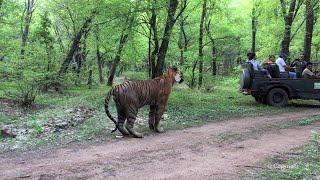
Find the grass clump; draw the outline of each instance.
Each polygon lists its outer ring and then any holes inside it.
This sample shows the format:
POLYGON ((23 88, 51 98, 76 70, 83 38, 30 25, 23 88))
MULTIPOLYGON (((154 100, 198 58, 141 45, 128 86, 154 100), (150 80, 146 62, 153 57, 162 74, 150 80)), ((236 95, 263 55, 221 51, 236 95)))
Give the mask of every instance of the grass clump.
POLYGON ((319 179, 320 177, 320 137, 318 133, 314 132, 311 135, 311 143, 300 150, 302 152, 296 153, 295 157, 286 157, 279 161, 277 157, 272 158, 268 165, 269 168, 262 171, 262 177, 266 179, 289 179, 287 180, 294 179, 319 179))

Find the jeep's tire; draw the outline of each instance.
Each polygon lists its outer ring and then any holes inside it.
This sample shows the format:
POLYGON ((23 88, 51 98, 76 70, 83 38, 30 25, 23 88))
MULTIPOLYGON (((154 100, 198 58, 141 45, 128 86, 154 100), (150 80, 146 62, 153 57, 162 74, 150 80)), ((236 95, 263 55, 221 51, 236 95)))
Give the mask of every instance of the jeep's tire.
POLYGON ((273 106, 280 107, 286 106, 288 103, 288 95, 286 91, 280 88, 275 88, 271 90, 270 90, 268 94, 266 99, 268 104, 273 106))
POLYGON ((243 89, 248 89, 250 87, 251 83, 251 77, 249 69, 245 68, 241 70, 243 71, 242 72, 240 76, 240 88, 243 89))

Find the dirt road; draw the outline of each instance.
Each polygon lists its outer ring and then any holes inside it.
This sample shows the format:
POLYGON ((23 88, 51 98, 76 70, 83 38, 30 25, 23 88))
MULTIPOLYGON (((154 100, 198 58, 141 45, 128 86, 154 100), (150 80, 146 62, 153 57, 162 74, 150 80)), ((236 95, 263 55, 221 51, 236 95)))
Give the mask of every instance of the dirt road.
POLYGON ((298 121, 305 117, 309 117, 320 114, 316 108, 302 112, 288 113, 267 117, 244 118, 209 124, 201 127, 196 127, 178 131, 171 131, 161 134, 157 134, 151 135, 142 139, 124 138, 102 143, 102 144, 86 146, 74 146, 67 148, 59 148, 48 151, 28 152, 20 154, 14 154, 0 155, 0 179, 12 179, 17 177, 21 177, 33 179, 74 179, 78 178, 87 179, 181 179, 208 179, 226 177, 233 177, 246 166, 252 166, 263 161, 270 155, 289 151, 306 143, 312 130, 316 131, 320 131, 320 122, 315 123, 307 126, 283 126, 283 125, 298 121))

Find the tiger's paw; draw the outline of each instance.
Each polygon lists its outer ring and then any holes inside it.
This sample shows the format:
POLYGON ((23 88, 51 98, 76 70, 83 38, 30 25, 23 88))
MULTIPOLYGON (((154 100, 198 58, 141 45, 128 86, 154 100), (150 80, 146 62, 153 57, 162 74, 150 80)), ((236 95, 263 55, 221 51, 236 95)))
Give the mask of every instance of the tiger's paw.
POLYGON ((155 129, 154 126, 155 125, 149 124, 149 128, 150 130, 154 130, 155 129))
POLYGON ((133 125, 130 125, 126 124, 126 126, 125 126, 127 130, 133 137, 138 138, 143 138, 143 135, 141 133, 137 132, 134 130, 133 129, 133 125))
POLYGON ((159 133, 163 133, 164 131, 165 130, 161 127, 158 127, 154 129, 155 131, 155 132, 159 133))
POLYGON ((143 138, 143 135, 140 133, 135 132, 137 133, 133 134, 134 137, 137 138, 143 138))

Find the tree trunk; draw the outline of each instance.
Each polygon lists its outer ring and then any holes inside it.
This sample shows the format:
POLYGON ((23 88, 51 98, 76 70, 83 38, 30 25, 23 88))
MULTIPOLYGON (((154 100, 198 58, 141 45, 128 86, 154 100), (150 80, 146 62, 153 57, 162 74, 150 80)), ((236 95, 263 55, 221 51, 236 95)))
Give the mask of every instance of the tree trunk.
POLYGON ((60 68, 59 73, 60 76, 66 73, 66 72, 73 57, 75 53, 79 48, 81 41, 82 36, 86 34, 89 30, 89 26, 91 25, 92 21, 96 14, 94 11, 91 16, 85 20, 84 24, 83 25, 74 38, 73 37, 72 43, 67 54, 67 55, 60 68))
POLYGON ((152 31, 150 26, 149 30, 148 43, 148 78, 151 79, 152 75, 152 70, 151 55, 151 50, 152 46, 151 48, 152 42, 152 31))
POLYGON ((253 7, 252 12, 252 43, 251 52, 256 52, 256 41, 257 25, 257 16, 256 7, 253 7))
POLYGON ((112 65, 110 70, 107 84, 108 86, 112 86, 114 77, 116 72, 116 69, 120 61, 121 56, 123 49, 124 46, 127 41, 128 36, 129 35, 124 33, 126 32, 122 32, 120 39, 120 40, 116 56, 115 57, 112 65))
POLYGON ((298 5, 296 0, 291 0, 290 3, 288 12, 287 13, 286 3, 284 0, 280 0, 281 5, 283 14, 284 16, 284 21, 285 25, 284 36, 281 45, 281 52, 286 54, 289 55, 290 51, 289 51, 291 40, 291 31, 293 22, 299 10, 302 3, 302 1, 300 1, 299 0, 298 5))
POLYGON ((3 3, 4 0, 0 0, 0 10, 1 10, 3 3))
POLYGON ((311 56, 312 40, 314 24, 314 13, 313 0, 306 0, 306 27, 304 43, 304 55, 305 61, 310 61, 311 56))
POLYGON ((87 86, 88 84, 90 90, 92 88, 93 80, 92 76, 93 72, 92 68, 91 70, 90 68, 89 72, 87 86))
POLYGON ((191 85, 190 85, 192 89, 195 88, 196 84, 195 79, 195 72, 198 62, 198 60, 197 60, 193 62, 192 70, 191 85))
POLYGON ((30 25, 32 18, 33 12, 34 10, 35 0, 27 0, 25 6, 26 4, 25 9, 26 15, 24 17, 22 33, 21 42, 21 50, 20 55, 21 53, 21 58, 24 59, 25 49, 26 44, 28 39, 30 25))
POLYGON ((202 13, 200 22, 199 39, 199 73, 198 88, 201 88, 203 81, 203 42, 204 26, 204 20, 206 15, 207 7, 207 0, 204 0, 202 9, 202 13))
MULTIPOLYGON (((157 28, 157 16, 156 14, 154 4, 151 9, 151 16, 149 24, 150 24, 150 30, 152 33, 152 39, 154 43, 153 51, 152 52, 150 56, 150 69, 151 76, 149 76, 153 78, 155 77, 156 65, 156 59, 159 49, 159 42, 157 28)), ((157 1, 153 2, 156 3, 156 2, 157 1)), ((151 52, 151 49, 150 50, 151 52)))
POLYGON ((99 27, 100 26, 96 25, 95 33, 96 39, 96 50, 97 62, 98 68, 99 80, 100 84, 103 84, 104 83, 103 74, 102 60, 102 56, 100 52, 100 39, 99 35, 100 35, 99 31, 99 27))
POLYGON ((165 61, 165 57, 167 52, 170 39, 171 32, 176 20, 175 18, 175 14, 178 6, 178 0, 170 0, 169 4, 169 8, 168 10, 166 24, 164 30, 164 32, 158 54, 157 55, 157 63, 156 65, 154 74, 152 76, 153 78, 158 76, 162 75, 164 68, 165 61))
POLYGON ((51 58, 51 57, 53 46, 52 44, 46 43, 46 51, 48 63, 47 66, 47 72, 50 72, 51 70, 52 63, 51 58))
POLYGON ((212 54, 212 75, 215 76, 217 75, 217 59, 216 61, 217 57, 216 59, 217 54, 216 53, 216 49, 214 41, 210 44, 212 44, 212 48, 211 46, 212 50, 211 48, 212 54))
POLYGON ((179 34, 179 38, 178 45, 180 53, 180 60, 179 62, 180 66, 183 66, 185 61, 184 52, 186 51, 187 47, 187 40, 184 28, 184 21, 185 21, 183 16, 182 13, 179 19, 180 29, 179 34))
POLYGON ((211 22, 210 18, 209 20, 205 27, 206 27, 206 34, 209 39, 211 43, 211 47, 212 59, 211 65, 212 71, 212 75, 215 76, 217 75, 217 51, 215 43, 215 40, 212 34, 211 33, 210 27, 211 23, 211 22))

